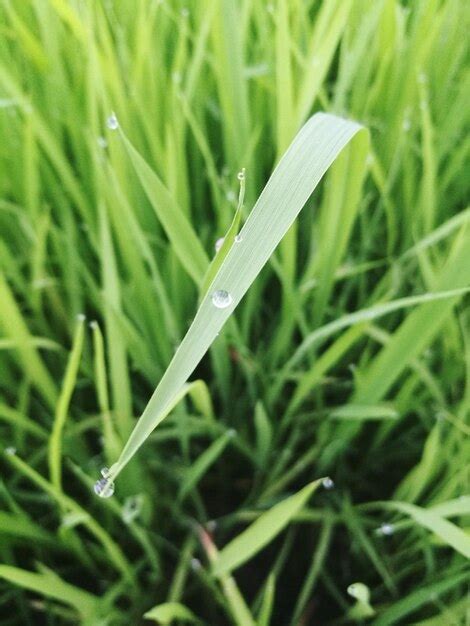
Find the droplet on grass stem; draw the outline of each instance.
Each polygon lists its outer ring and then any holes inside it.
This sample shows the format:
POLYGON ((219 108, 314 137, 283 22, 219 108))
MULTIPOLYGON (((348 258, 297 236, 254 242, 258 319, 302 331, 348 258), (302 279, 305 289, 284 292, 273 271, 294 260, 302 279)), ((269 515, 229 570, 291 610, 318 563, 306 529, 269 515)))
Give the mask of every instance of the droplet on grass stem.
POLYGON ((215 243, 215 251, 218 252, 221 248, 224 242, 224 237, 220 237, 222 238, 218 238, 215 243))
POLYGON ((115 130, 119 128, 119 123, 117 118, 114 112, 112 112, 110 116, 107 118, 106 123, 107 127, 111 130, 115 130))
POLYGON ((236 243, 240 243, 243 239, 242 235, 241 234, 237 234, 234 238, 234 240, 236 243))
POLYGON ((110 497, 114 494, 115 486, 113 482, 105 478, 101 478, 95 482, 94 486, 94 490, 95 494, 102 498, 106 498, 110 497))
POLYGON ((198 571, 201 569, 202 565, 199 559, 195 558, 192 558, 190 562, 192 570, 194 571, 198 571))
POLYGON ((110 480, 110 471, 108 467, 103 467, 101 471, 102 478, 96 481, 94 485, 94 491, 99 497, 106 498, 111 497, 114 493, 115 487, 114 482, 110 480))
POLYGON ((334 481, 329 477, 323 478, 322 485, 325 489, 329 490, 334 488, 334 481))
POLYGON ((394 525, 390 523, 383 523, 377 531, 378 534, 384 536, 389 536, 393 535, 395 528, 394 530, 394 525))
POLYGON ((228 291, 220 289, 213 292, 212 297, 212 302, 215 307, 220 309, 227 308, 232 302, 232 297, 228 291))

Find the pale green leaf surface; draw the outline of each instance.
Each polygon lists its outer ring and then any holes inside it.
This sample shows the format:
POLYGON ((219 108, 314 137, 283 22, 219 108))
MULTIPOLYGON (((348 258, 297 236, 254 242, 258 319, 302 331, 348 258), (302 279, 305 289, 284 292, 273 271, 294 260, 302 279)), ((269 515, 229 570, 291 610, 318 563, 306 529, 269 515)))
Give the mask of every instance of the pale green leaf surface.
POLYGON ((448 545, 468 559, 470 559, 470 537, 461 529, 451 522, 445 519, 432 510, 427 510, 412 504, 403 502, 394 502, 389 504, 389 508, 394 508, 408 515, 414 519, 416 523, 432 532, 448 545))
MULTIPOLYGON (((169 404, 198 364, 224 324, 230 316, 297 216, 324 174, 340 152, 361 129, 360 124, 319 112, 309 120, 298 134, 276 168, 240 232, 242 240, 235 246, 231 247, 201 304, 194 320, 126 444, 118 461, 111 469, 111 477, 115 477, 130 460, 152 431, 162 420, 169 404), (227 290, 231 297, 231 304, 222 310, 213 306, 211 297, 214 291, 219 289, 227 290)), ((368 141, 368 135, 364 132, 358 135, 356 141, 368 141)))
POLYGON ((145 619, 153 620, 158 624, 166 624, 173 620, 178 620, 186 622, 194 623, 198 621, 196 617, 188 608, 181 604, 176 602, 167 602, 154 607, 144 614, 145 619))

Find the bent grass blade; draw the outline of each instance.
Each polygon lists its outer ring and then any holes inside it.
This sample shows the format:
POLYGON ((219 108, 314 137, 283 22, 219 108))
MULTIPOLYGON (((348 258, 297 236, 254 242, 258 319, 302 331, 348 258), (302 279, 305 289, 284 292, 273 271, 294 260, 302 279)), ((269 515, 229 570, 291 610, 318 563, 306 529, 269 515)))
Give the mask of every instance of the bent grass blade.
MULTIPOLYGON (((277 166, 240 232, 241 242, 230 248, 201 303, 194 320, 130 436, 118 460, 111 468, 109 478, 113 481, 131 459, 150 434, 168 413, 169 406, 210 346, 215 338, 292 224, 325 173, 346 145, 354 138, 354 142, 368 142, 368 133, 357 123, 328 114, 317 113, 303 126, 277 166), (230 304, 221 309, 212 304, 212 293, 221 290, 226 291, 231 297, 230 304)), ((364 143, 359 143, 359 147, 365 154, 364 143)))

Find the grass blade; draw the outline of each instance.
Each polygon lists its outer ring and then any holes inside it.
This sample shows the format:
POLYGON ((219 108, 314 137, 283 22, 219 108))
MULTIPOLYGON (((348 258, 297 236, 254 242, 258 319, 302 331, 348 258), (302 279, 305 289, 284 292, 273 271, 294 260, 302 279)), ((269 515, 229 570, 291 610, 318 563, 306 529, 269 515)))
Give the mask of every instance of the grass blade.
POLYGON ((262 515, 249 527, 234 539, 223 549, 219 553, 213 568, 214 575, 218 577, 235 569, 251 558, 256 554, 280 533, 283 529, 303 507, 321 482, 319 479, 309 484, 296 494, 275 505, 268 511, 262 515))
POLYGON ((166 409, 199 362, 217 335, 271 255, 297 216, 324 174, 343 148, 358 134, 356 141, 368 142, 368 136, 357 123, 319 112, 305 124, 279 163, 240 232, 240 242, 234 242, 215 278, 209 292, 203 299, 192 324, 127 442, 117 462, 111 467, 111 479, 115 478, 162 419, 166 409), (231 299, 229 306, 222 308, 215 307, 212 302, 212 293, 219 289, 228 291, 231 299))

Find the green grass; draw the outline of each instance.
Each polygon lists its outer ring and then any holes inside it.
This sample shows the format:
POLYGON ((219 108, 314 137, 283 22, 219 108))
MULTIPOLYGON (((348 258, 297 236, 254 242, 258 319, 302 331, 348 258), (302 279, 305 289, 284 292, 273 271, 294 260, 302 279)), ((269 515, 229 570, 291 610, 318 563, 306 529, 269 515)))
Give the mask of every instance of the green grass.
POLYGON ((470 210, 468 206, 470 94, 467 36, 470 12, 465 0, 292 0, 191 0, 83 2, 72 0, 4 0, 0 7, 0 436, 0 612, 4 625, 186 623, 246 626, 302 626, 341 623, 456 625, 468 623, 470 372, 470 210), (117 463, 114 496, 101 500, 92 492, 101 468, 117 463), (355 129, 365 127, 345 149, 326 154, 342 129, 355 129), (218 310, 210 303, 214 288, 230 290, 231 307, 218 310), (285 156, 297 132, 319 110, 337 117, 314 117, 285 156), (105 125, 114 110, 120 130, 105 125), (217 256, 213 244, 227 235, 217 256))

